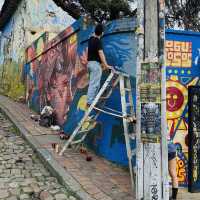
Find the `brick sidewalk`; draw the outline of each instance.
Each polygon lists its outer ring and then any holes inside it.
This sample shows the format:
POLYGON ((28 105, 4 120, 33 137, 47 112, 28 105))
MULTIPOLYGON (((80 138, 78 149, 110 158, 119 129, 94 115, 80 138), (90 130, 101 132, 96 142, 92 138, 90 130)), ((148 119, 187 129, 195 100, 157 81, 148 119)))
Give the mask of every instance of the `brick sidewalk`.
MULTIPOLYGON (((58 167, 54 170, 61 171, 61 181, 67 182, 66 186, 71 187, 72 191, 80 195, 83 200, 125 200, 134 200, 133 195, 131 191, 130 177, 128 171, 114 165, 102 158, 95 155, 91 153, 93 160, 92 162, 88 162, 85 160, 85 156, 73 150, 69 149, 65 152, 64 157, 60 157, 53 151, 51 143, 62 143, 62 142, 56 132, 46 128, 39 126, 37 122, 35 122, 30 119, 30 115, 34 113, 25 105, 15 102, 3 96, 0 96, 0 106, 4 112, 8 115, 15 124, 17 123, 18 127, 21 127, 21 131, 24 129, 28 131, 23 135, 29 140, 34 140, 37 147, 45 159, 49 161, 51 157, 57 161, 58 165, 53 162, 52 164, 58 167)), ((179 193, 179 200, 187 200, 189 199, 200 200, 200 194, 194 194, 188 193, 185 189, 181 189, 179 193)))

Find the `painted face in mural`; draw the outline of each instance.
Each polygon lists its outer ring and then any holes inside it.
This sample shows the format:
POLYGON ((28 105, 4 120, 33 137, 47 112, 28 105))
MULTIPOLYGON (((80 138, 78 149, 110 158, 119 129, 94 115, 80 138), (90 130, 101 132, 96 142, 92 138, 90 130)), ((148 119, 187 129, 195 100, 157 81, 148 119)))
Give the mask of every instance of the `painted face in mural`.
POLYGON ((184 97, 182 93, 178 88, 172 87, 168 87, 167 90, 167 110, 171 112, 177 111, 182 105, 184 101, 184 97))
MULTIPOLYGON (((198 79, 187 79, 191 81, 188 81, 186 85, 182 82, 181 81, 181 77, 179 80, 178 76, 173 75, 168 77, 167 84, 167 118, 168 128, 170 136, 173 140, 177 147, 178 152, 177 163, 177 173, 178 179, 180 183, 187 183, 187 172, 188 144, 187 140, 188 134, 188 125, 187 118, 188 114, 187 111, 188 93, 188 89, 187 91, 188 86, 197 84, 198 79)), ((196 97, 194 97, 194 101, 196 101, 196 97)))
POLYGON ((70 77, 68 76, 67 69, 70 66, 67 66, 68 62, 65 62, 64 52, 66 51, 66 47, 61 44, 56 46, 56 50, 54 52, 54 59, 55 61, 53 66, 50 66, 54 68, 53 69, 50 79, 49 90, 50 101, 52 105, 55 109, 57 120, 58 121, 60 125, 64 123, 66 113, 68 109, 67 104, 66 102, 71 101, 70 85, 69 83, 70 77))
POLYGON ((80 57, 79 59, 79 56, 77 56, 76 61, 76 63, 74 71, 74 77, 76 77, 76 87, 79 89, 85 88, 88 84, 88 80, 87 67, 86 68, 87 64, 87 48, 80 57))
MULTIPOLYGON (((77 48, 76 37, 73 36, 65 42, 62 43, 56 47, 56 51, 54 53, 55 60, 52 73, 50 79, 49 95, 51 100, 50 101, 52 105, 55 109, 57 120, 60 125, 64 124, 67 118, 67 114, 74 95, 77 89, 77 88, 81 88, 86 86, 88 82, 87 80, 86 65, 82 64, 81 60, 77 54, 76 51, 77 48)), ((84 60, 84 57, 81 58, 84 60)))

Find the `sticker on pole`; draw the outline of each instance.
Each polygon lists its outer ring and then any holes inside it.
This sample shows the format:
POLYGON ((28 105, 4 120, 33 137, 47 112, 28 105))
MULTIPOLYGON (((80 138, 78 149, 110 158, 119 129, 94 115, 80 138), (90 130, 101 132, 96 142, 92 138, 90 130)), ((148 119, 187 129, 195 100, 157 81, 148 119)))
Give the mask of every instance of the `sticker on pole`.
POLYGON ((145 103, 141 104, 141 132, 142 140, 145 142, 151 142, 155 143, 160 142, 161 134, 161 105, 162 104, 150 102, 152 103, 145 103))
POLYGON ((160 66, 158 62, 143 62, 141 65, 140 95, 141 107, 141 134, 142 140, 143 142, 152 143, 159 143, 161 138, 161 71, 160 66))

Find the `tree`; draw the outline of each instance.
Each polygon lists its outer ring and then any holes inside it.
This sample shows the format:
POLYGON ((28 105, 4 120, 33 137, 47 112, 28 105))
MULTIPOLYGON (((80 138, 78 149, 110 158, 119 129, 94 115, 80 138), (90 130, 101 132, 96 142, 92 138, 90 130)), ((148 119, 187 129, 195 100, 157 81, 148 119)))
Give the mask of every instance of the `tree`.
POLYGON ((136 13, 131 8, 130 3, 136 1, 134 0, 54 0, 54 2, 73 17, 77 20, 81 15, 85 15, 85 14, 89 15, 96 21, 101 22, 105 20, 111 20, 119 18, 123 16, 132 16, 136 13))
POLYGON ((200 31, 200 1, 198 0, 165 0, 166 8, 166 27, 169 28, 176 28, 176 27, 187 30, 200 31))

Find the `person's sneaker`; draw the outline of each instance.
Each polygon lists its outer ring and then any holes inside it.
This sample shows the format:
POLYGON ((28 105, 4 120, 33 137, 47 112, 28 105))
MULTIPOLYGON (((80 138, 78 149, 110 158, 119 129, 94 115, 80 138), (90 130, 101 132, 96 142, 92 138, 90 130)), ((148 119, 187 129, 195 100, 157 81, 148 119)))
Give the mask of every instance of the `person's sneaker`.
POLYGON ((88 108, 92 105, 88 103, 86 105, 87 109, 90 109, 88 108))

